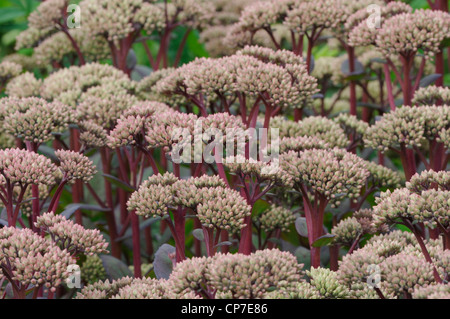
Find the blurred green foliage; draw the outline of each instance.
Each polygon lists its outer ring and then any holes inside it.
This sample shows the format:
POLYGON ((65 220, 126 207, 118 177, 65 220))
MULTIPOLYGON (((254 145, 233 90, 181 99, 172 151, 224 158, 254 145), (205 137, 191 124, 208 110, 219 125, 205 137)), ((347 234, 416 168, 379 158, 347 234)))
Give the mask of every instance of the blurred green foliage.
POLYGON ((34 0, 0 0, 0 58, 14 51, 15 40, 18 34, 27 28, 27 16, 39 5, 40 1, 34 0))

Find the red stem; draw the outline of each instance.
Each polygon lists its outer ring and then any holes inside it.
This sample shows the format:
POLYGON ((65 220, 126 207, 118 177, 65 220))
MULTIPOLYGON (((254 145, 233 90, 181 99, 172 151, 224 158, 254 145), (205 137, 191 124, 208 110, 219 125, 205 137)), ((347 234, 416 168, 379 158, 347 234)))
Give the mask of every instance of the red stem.
MULTIPOLYGON (((116 241, 117 237, 117 228, 115 219, 114 208, 113 196, 111 183, 104 177, 104 184, 105 190, 106 202, 108 206, 111 210, 105 213, 110 236, 111 246, 111 252, 112 256, 120 259, 121 255, 121 251, 119 243, 116 241)), ((101 148, 100 151, 101 156, 103 173, 109 175, 111 174, 111 159, 109 154, 109 150, 105 148, 101 148)))
POLYGON ((141 265, 141 254, 140 235, 139 222, 139 218, 136 214, 135 211, 131 211, 133 212, 130 212, 131 216, 132 237, 133 249, 133 257, 134 273, 134 277, 137 278, 141 278, 142 276, 141 265))
MULTIPOLYGON (((356 85, 355 81, 351 80, 350 81, 349 85, 350 93, 350 114, 356 116, 357 112, 357 108, 356 103, 357 103, 356 98, 356 85)), ((347 50, 349 65, 349 72, 352 73, 355 71, 355 55, 354 48, 350 46, 347 46, 347 50)))

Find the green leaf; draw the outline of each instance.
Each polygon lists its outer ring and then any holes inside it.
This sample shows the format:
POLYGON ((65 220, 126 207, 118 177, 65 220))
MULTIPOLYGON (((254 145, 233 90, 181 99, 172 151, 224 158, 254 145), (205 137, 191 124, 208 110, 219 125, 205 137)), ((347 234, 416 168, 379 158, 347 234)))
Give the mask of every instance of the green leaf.
POLYGON ((278 238, 272 237, 273 238, 269 238, 268 241, 277 245, 281 246, 282 242, 282 240, 278 238))
POLYGON ((230 241, 224 241, 222 242, 221 242, 214 246, 216 248, 224 246, 231 246, 232 244, 232 242, 230 241))
POLYGON ((101 254, 99 256, 102 261, 104 267, 107 274, 109 280, 116 280, 127 276, 132 277, 133 275, 130 270, 125 263, 118 259, 112 256, 108 255, 101 254))
POLYGON ((361 62, 360 62, 356 59, 355 58, 354 65, 354 71, 350 73, 350 69, 349 60, 347 59, 343 61, 341 65, 341 72, 348 77, 352 76, 363 75, 365 72, 364 67, 361 62))
POLYGON ((130 49, 126 58, 126 65, 128 69, 134 69, 137 64, 137 57, 135 51, 132 49, 130 49))
POLYGON ((322 247, 327 245, 331 243, 332 242, 335 235, 329 234, 325 234, 327 235, 324 235, 315 240, 313 244, 312 243, 312 247, 322 247))
POLYGON ((153 266, 154 264, 154 271, 157 279, 168 279, 173 269, 173 263, 168 254, 175 254, 176 248, 168 244, 164 244, 156 251, 153 266))
POLYGON ((378 58, 373 58, 369 60, 372 62, 380 63, 382 64, 386 64, 387 62, 387 60, 386 59, 378 58))
POLYGON ((120 179, 112 175, 106 174, 103 173, 102 175, 111 183, 128 192, 134 192, 135 190, 133 187, 120 179))
POLYGON ((17 28, 15 29, 10 31, 4 34, 2 38, 2 44, 6 46, 12 45, 16 40, 17 36, 21 33, 21 29, 17 28))
POLYGON ((39 146, 38 152, 40 152, 40 153, 54 161, 59 162, 59 160, 55 154, 55 150, 51 147, 48 146, 44 144, 43 144, 39 146))
POLYGON ((305 217, 298 217, 295 222, 295 227, 299 235, 303 237, 308 237, 308 233, 306 219, 305 217))
POLYGON ((420 80, 420 82, 419 86, 422 87, 426 87, 432 84, 437 80, 442 77, 442 74, 438 74, 436 73, 434 74, 433 74, 426 76, 420 80))
POLYGON ((23 10, 19 8, 13 7, 8 7, 6 8, 2 8, 1 11, 0 20, 0 24, 1 24, 12 21, 18 18, 23 17, 25 18, 26 16, 26 12, 23 10))
POLYGON ((261 200, 257 200, 253 206, 252 215, 257 216, 266 210, 271 206, 267 201, 260 199, 261 200))
POLYGON ((132 80, 138 82, 151 74, 153 70, 150 67, 142 65, 136 65, 133 69, 131 73, 131 76, 132 80))
POLYGON ((199 229, 194 229, 192 233, 193 233, 193 235, 196 239, 200 241, 204 241, 204 233, 202 229, 198 228, 199 229))
POLYGON ((97 211, 106 212, 111 210, 108 208, 104 208, 100 206, 80 203, 73 203, 68 205, 67 205, 65 209, 65 210, 60 214, 64 216, 68 219, 78 210, 84 210, 97 211))
POLYGON ((311 267, 310 254, 310 250, 302 246, 300 246, 295 250, 294 255, 296 256, 298 263, 300 263, 304 264, 304 269, 308 269, 311 267))

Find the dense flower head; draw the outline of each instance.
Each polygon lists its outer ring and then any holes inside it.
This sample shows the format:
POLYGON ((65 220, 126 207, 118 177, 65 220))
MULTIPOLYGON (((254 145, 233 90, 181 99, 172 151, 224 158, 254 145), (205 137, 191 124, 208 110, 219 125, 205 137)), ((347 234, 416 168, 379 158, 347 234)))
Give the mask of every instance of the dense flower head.
POLYGON ((424 129, 424 137, 429 140, 437 139, 441 131, 450 129, 450 105, 437 106, 435 105, 430 105, 426 106, 419 107, 419 111, 424 111, 425 122, 424 129))
POLYGON ((376 200, 377 204, 374 208, 375 217, 373 222, 377 225, 384 223, 390 224, 405 220, 415 220, 423 223, 427 226, 435 227, 438 222, 446 228, 450 223, 449 207, 450 191, 431 189, 416 193, 412 192, 406 188, 403 189, 397 189, 392 192, 388 191, 384 193, 376 200))
POLYGON ((99 253, 107 252, 108 243, 104 239, 99 230, 95 229, 85 229, 82 225, 77 224, 61 215, 56 215, 52 212, 43 215, 37 218, 36 227, 49 234, 52 240, 63 249, 67 251, 73 256, 80 254, 93 255, 99 253))
POLYGON ((96 170, 95 166, 91 160, 87 157, 82 154, 72 151, 58 150, 54 153, 58 158, 60 162, 60 166, 59 167, 66 179, 70 181, 75 180, 81 180, 86 183, 90 181, 95 174, 96 170))
POLYGON ((394 224, 399 221, 403 219, 413 219, 413 214, 411 205, 411 201, 415 198, 419 197, 419 195, 412 193, 406 188, 398 189, 392 191, 388 190, 385 192, 381 193, 380 197, 376 199, 377 205, 373 208, 374 214, 374 224, 379 225, 385 223, 390 224, 394 224))
POLYGON ((385 259, 380 265, 381 269, 382 284, 386 289, 386 290, 399 296, 403 296, 404 293, 412 294, 417 286, 426 286, 434 282, 433 271, 433 266, 422 257, 418 257, 408 254, 401 253, 385 259))
POLYGON ((16 149, 7 149, 3 150, 0 150, 0 172, 3 177, 13 185, 19 184, 24 185, 32 184, 39 185, 39 184, 52 185, 55 183, 55 175, 56 167, 49 159, 42 155, 24 150, 16 149))
POLYGON ((321 296, 326 299, 346 299, 350 297, 351 293, 350 291, 346 286, 339 282, 338 274, 335 272, 325 268, 312 268, 308 271, 305 271, 310 278, 310 282, 313 287, 317 289, 321 296))
POLYGON ((254 98, 261 96, 274 106, 295 107, 303 107, 313 94, 317 93, 317 86, 316 79, 308 75, 305 65, 292 57, 287 53, 281 54, 271 50, 271 52, 261 49, 249 48, 235 55, 218 59, 208 59, 204 58, 198 59, 175 70, 156 84, 155 91, 162 95, 175 94, 187 94, 191 95, 202 94, 211 99, 215 99, 217 94, 242 92, 254 98), (287 63, 282 60, 290 61, 296 63, 287 63))
POLYGON ((274 106, 301 108, 310 102, 311 96, 318 92, 316 79, 308 75, 307 67, 302 64, 288 64, 284 67, 271 63, 261 63, 244 64, 238 72, 237 77, 237 86, 241 91, 253 96, 257 96, 262 95, 270 103, 274 106))
POLYGON ((134 278, 128 277, 123 277, 116 280, 110 281, 108 278, 104 281, 99 281, 89 285, 85 286, 75 297, 75 299, 109 299, 118 293, 120 289, 131 284, 134 278))
POLYGON ((338 147, 343 148, 350 144, 344 130, 335 121, 319 116, 310 116, 299 122, 284 120, 281 118, 276 118, 269 126, 280 129, 280 138, 287 137, 291 137, 306 136, 318 138, 329 144, 329 147, 338 147))
POLYGON ((5 83, 12 78, 13 78, 19 75, 22 71, 22 66, 19 64, 12 62, 6 61, 4 61, 0 63, 0 84, 4 84, 5 83))
POLYGON ((42 143, 52 139, 54 133, 61 133, 67 130, 69 124, 74 122, 74 112, 72 108, 59 102, 55 102, 49 103, 43 99, 32 97, 30 98, 22 98, 19 105, 7 110, 5 116, 4 127, 7 132, 26 141, 37 143, 42 143))
POLYGON ((210 292, 207 290, 213 290, 207 286, 206 273, 208 264, 211 263, 211 258, 203 257, 192 257, 176 264, 167 282, 167 286, 176 299, 192 293, 193 293, 199 296, 206 292, 210 292))
POLYGON ((424 223, 424 225, 434 228, 438 224, 442 225, 445 229, 450 226, 450 191, 446 191, 431 189, 421 193, 420 197, 414 196, 410 204, 411 210, 415 220, 424 223))
POLYGON ((289 231, 289 227, 295 222, 296 217, 291 210, 281 206, 273 205, 256 218, 260 223, 262 228, 265 232, 269 234, 273 231, 279 229, 284 232, 289 231))
POLYGON ((197 216, 202 225, 207 228, 215 228, 225 230, 234 233, 245 227, 244 218, 251 215, 251 208, 243 197, 236 191, 229 188, 217 187, 211 188, 203 188, 201 191, 201 201, 197 207, 197 216))
POLYGON ((132 115, 130 116, 140 116, 146 118, 150 117, 156 113, 166 112, 172 110, 169 106, 163 103, 154 101, 140 101, 135 104, 126 110, 125 111, 123 115, 125 117, 132 115))
POLYGON ((21 66, 23 70, 30 71, 32 71, 35 66, 35 64, 33 56, 30 56, 18 53, 12 53, 5 56, 2 61, 5 62, 11 62, 17 64, 21 66))
MULTIPOLYGON (((258 45, 271 48, 275 48, 274 47, 273 43, 268 33, 263 29, 259 29, 255 31, 249 30, 245 28, 245 23, 238 22, 227 27, 225 39, 224 38, 223 43, 233 52, 243 48, 248 45, 258 45)), ((276 32, 273 33, 274 37, 279 39, 276 32)), ((283 29, 283 25, 278 25, 281 30, 283 29)))
POLYGON ((399 149, 402 144, 407 147, 411 147, 415 146, 420 147, 422 144, 425 132, 425 124, 427 112, 426 107, 401 107, 392 112, 384 114, 381 120, 378 121, 373 125, 367 129, 365 137, 365 142, 367 146, 377 149, 380 151, 385 152, 392 148, 395 149, 399 149))
POLYGON ((311 188, 315 192, 322 194, 326 199, 331 201, 338 205, 343 197, 357 198, 361 189, 364 185, 369 173, 363 160, 357 156, 340 149, 335 148, 330 150, 306 150, 300 153, 292 152, 281 155, 280 160, 281 165, 284 170, 293 177, 294 181, 299 184, 303 184, 311 188))
POLYGON ((368 234, 374 234, 378 232, 382 233, 386 233, 389 229, 388 225, 379 225, 378 227, 373 224, 373 213, 372 209, 362 209, 355 212, 354 212, 353 216, 361 226, 362 228, 363 233, 368 234))
POLYGON ((184 24, 192 28, 199 29, 205 28, 210 25, 215 10, 214 6, 210 1, 204 0, 196 1, 198 0, 176 0, 171 2, 174 7, 176 11, 180 12, 178 19, 179 22, 184 24))
POLYGON ((126 117, 122 117, 117 120, 117 124, 114 128, 110 133, 108 137, 108 146, 113 149, 123 146, 128 145, 135 145, 139 140, 144 141, 144 127, 146 120, 144 117, 130 115, 126 117))
POLYGON ((301 34, 307 33, 309 31, 313 32, 323 28, 335 28, 344 21, 347 15, 345 6, 340 1, 332 0, 320 0, 316 1, 300 1, 295 4, 292 9, 288 11, 284 23, 289 29, 301 34))
POLYGON ((364 232, 362 225, 359 223, 358 219, 354 217, 350 217, 345 219, 341 221, 335 226, 334 226, 332 230, 332 234, 335 235, 333 241, 338 244, 344 245, 350 247, 364 232))
POLYGON ((16 39, 15 49, 18 50, 25 48, 30 48, 35 46, 44 38, 50 34, 54 31, 53 27, 49 27, 44 29, 39 29, 31 27, 29 27, 18 35, 16 39))
MULTIPOLYGON (((222 146, 224 152, 224 156, 227 156, 227 150, 225 146, 233 145, 233 154, 238 149, 239 143, 243 143, 249 139, 247 130, 245 125, 240 117, 228 114, 229 113, 214 113, 216 114, 211 114, 206 117, 202 117, 195 123, 199 125, 201 120, 201 133, 197 125, 194 128, 194 134, 197 135, 193 137, 195 143, 195 137, 201 135, 203 143, 202 152, 207 144, 212 143, 218 147, 222 146)), ((199 158, 200 154, 194 153, 194 157, 199 158)))
POLYGON ((260 250, 248 256, 241 254, 219 254, 214 257, 208 265, 206 275, 209 284, 217 290, 216 297, 221 299, 262 298, 272 286, 276 289, 289 289, 298 283, 301 277, 303 265, 297 263, 296 257, 288 252, 282 252, 276 249, 272 250, 260 250))
POLYGON ((32 28, 40 29, 55 28, 58 22, 63 19, 64 13, 68 4, 69 0, 47 0, 39 5, 35 12, 34 10, 28 18, 29 26, 32 28))
MULTIPOLYGON (((53 34, 47 37, 34 48, 33 58, 37 66, 44 67, 55 62, 59 63, 63 63, 65 57, 70 56, 74 56, 77 54, 67 34, 60 31, 53 34)), ((97 61, 108 58, 111 53, 108 44, 101 36, 91 37, 80 28, 78 29, 69 29, 69 33, 79 46, 80 50, 87 61, 97 61)))
POLYGON ((412 247, 417 244, 417 240, 412 233, 398 230, 394 230, 387 233, 374 236, 370 239, 368 241, 364 248, 370 250, 374 253, 383 258, 386 258, 397 254, 403 251, 405 251, 410 247, 412 247))
POLYGON ((77 108, 77 118, 85 120, 90 120, 108 130, 114 128, 117 121, 125 111, 137 101, 134 96, 121 92, 115 95, 110 95, 106 98, 102 98, 93 96, 89 96, 80 103, 77 108))
POLYGON ((258 1, 247 6, 243 10, 240 17, 239 22, 239 27, 244 30, 252 32, 268 27, 272 24, 276 23, 280 16, 285 12, 287 8, 286 3, 289 1, 275 1, 258 1))
POLYGON ((405 13, 399 14, 385 21, 381 29, 377 31, 377 35, 376 44, 385 56, 392 54, 400 54, 407 56, 414 54, 420 49, 423 50, 426 57, 431 57, 440 50, 439 47, 444 39, 448 36, 450 25, 450 17, 449 13, 438 10, 424 10, 420 9, 412 13, 405 13))
POLYGON ((144 278, 142 279, 138 278, 133 280, 130 284, 123 287, 119 289, 117 293, 110 299, 166 299, 167 297, 165 285, 164 281, 151 278, 144 278))
POLYGON ((372 183, 373 187, 381 188, 388 187, 396 188, 400 187, 402 181, 401 177, 399 173, 390 169, 386 167, 373 162, 366 162, 366 166, 370 173, 369 179, 372 183))
POLYGON ((96 148, 105 146, 107 142, 108 135, 106 130, 101 126, 90 120, 78 122, 78 126, 80 131, 80 140, 85 147, 92 147, 96 148))
POLYGON ((155 114, 151 121, 146 123, 147 127, 145 137, 146 142, 149 149, 160 147, 166 147, 170 148, 182 140, 182 136, 185 131, 193 136, 195 124, 198 118, 195 114, 190 114, 172 111, 166 111, 166 112, 155 114))
POLYGON ((22 289, 31 285, 38 286, 45 286, 53 291, 68 277, 68 266, 75 263, 75 261, 66 250, 61 249, 50 241, 39 236, 30 229, 18 229, 11 227, 0 229, 0 266, 3 272, 6 272, 14 280, 19 282, 22 289))
POLYGON ((221 187, 219 188, 226 188, 227 186, 220 176, 214 176, 204 175, 200 177, 191 178, 184 180, 179 180, 175 187, 176 199, 178 203, 184 206, 189 208, 196 209, 197 205, 201 203, 203 199, 202 196, 202 189, 221 187))
POLYGON ((370 265, 377 265, 384 259, 379 256, 368 249, 357 249, 352 254, 343 256, 342 261, 339 262, 339 269, 337 273, 340 282, 348 287, 353 291, 360 291, 367 287, 367 278, 370 274, 368 271, 370 265))
POLYGON ((15 97, 19 98, 37 96, 40 94, 40 88, 42 84, 42 80, 36 79, 34 75, 29 72, 20 75, 12 79, 7 85, 5 91, 6 94, 11 97, 15 97))
POLYGON ((420 287, 415 288, 413 293, 412 295, 413 299, 450 299, 450 284, 448 283, 446 284, 438 284, 420 287))
MULTIPOLYGON (((375 21, 371 21, 367 20, 371 17, 371 12, 365 8, 358 11, 349 17, 345 24, 345 27, 349 32, 348 40, 349 44, 355 47, 369 45, 375 43, 379 29, 377 26, 373 25, 375 21)), ((376 21, 382 24, 388 19, 398 14, 405 13, 411 13, 412 9, 410 5, 399 2, 391 2, 386 5, 381 7, 380 10, 379 21, 376 21)))
POLYGON ((435 189, 436 188, 442 190, 450 191, 450 172, 446 171, 442 171, 436 172, 432 170, 426 170, 419 173, 414 174, 408 183, 406 183, 406 186, 409 190, 418 194, 425 190, 435 189))
MULTIPOLYGON (((134 14, 134 12, 129 15, 129 21, 132 22, 139 23, 141 28, 149 34, 156 30, 158 31, 164 28, 165 24, 164 17, 164 10, 163 6, 152 4, 154 3, 142 2, 139 9, 134 14)), ((113 34, 109 34, 109 40, 113 39, 112 38, 113 34)), ((121 9, 111 7, 112 10, 119 10, 121 9)), ((122 30, 118 29, 114 32, 122 32, 122 30)), ((94 18, 98 18, 98 14, 96 14, 94 18)), ((111 32, 111 30, 107 30, 107 32, 111 32)), ((105 32, 99 32, 101 34, 105 32)))
POLYGON ((106 84, 127 83, 131 86, 132 84, 127 75, 113 66, 96 63, 91 63, 81 66, 72 66, 68 68, 64 68, 50 75, 44 79, 41 91, 41 96, 48 100, 58 100, 70 105, 76 105, 82 94, 93 87, 102 86, 106 84))
MULTIPOLYGON (((351 254, 346 254, 339 263, 338 277, 340 282, 350 288, 353 294, 357 297, 377 298, 375 292, 368 287, 369 281, 369 276, 373 274, 374 266, 379 266, 385 259, 398 254, 415 244, 416 240, 412 234, 396 230, 390 233, 372 237, 363 248, 357 249, 351 254)), ((385 287, 381 285, 380 289, 387 298, 395 297, 392 294, 387 292, 385 287)))
POLYGON ((245 46, 243 49, 236 52, 236 55, 241 55, 250 56, 256 58, 261 61, 265 63, 272 63, 284 67, 290 64, 294 65, 297 64, 301 65, 305 65, 304 59, 296 55, 292 52, 287 50, 272 50, 272 49, 259 46, 245 46))
POLYGON ((154 216, 153 217, 159 216, 162 217, 166 215, 168 207, 176 204, 174 197, 174 191, 175 193, 174 185, 179 179, 171 173, 166 173, 163 175, 153 175, 142 184, 137 191, 132 194, 127 204, 128 210, 132 211, 135 210, 137 215, 142 215, 146 217, 154 216))
POLYGON ((439 136, 438 136, 437 140, 445 145, 446 149, 450 149, 450 128, 448 129, 443 129, 439 132, 439 136))
POLYGON ((81 277, 83 281, 87 284, 93 284, 98 281, 107 280, 107 274, 102 261, 98 255, 94 255, 92 256, 87 256, 86 261, 82 264, 81 271, 81 277))
POLYGON ((84 12, 83 25, 92 36, 99 35, 103 35, 109 41, 114 41, 124 38, 129 34, 135 31, 137 27, 135 24, 139 23, 147 28, 151 26, 161 27, 162 11, 160 15, 156 14, 154 5, 149 3, 143 6, 143 0, 112 1, 100 0, 84 0, 79 4, 84 12), (150 14, 147 19, 144 14, 150 14), (142 7, 143 12, 140 13, 142 7))
MULTIPOLYGON (((173 100, 173 97, 166 96, 162 96, 156 90, 156 84, 162 79, 170 75, 175 69, 169 67, 167 68, 161 69, 153 72, 149 75, 145 77, 137 83, 136 88, 136 92, 138 97, 143 100, 149 100, 160 101, 166 99, 173 100)), ((166 100, 161 102, 167 102, 166 100)))
POLYGON ((291 187, 293 183, 292 181, 292 177, 280 168, 278 160, 273 160, 269 163, 252 159, 247 159, 241 155, 227 157, 225 160, 224 166, 228 168, 231 172, 242 177, 246 180, 246 177, 254 178, 256 177, 258 181, 263 182, 267 182, 276 185, 282 186, 291 187))
POLYGON ((419 106, 432 105, 436 105, 439 101, 444 105, 450 105, 450 88, 446 87, 440 87, 433 85, 431 85, 426 87, 420 88, 415 92, 413 100, 413 104, 419 106))
POLYGON ((345 113, 341 113, 336 117, 332 119, 337 123, 340 124, 341 128, 347 133, 347 135, 351 134, 355 134, 355 133, 360 136, 364 135, 369 126, 368 123, 358 119, 356 116, 345 113))
POLYGON ((285 153, 291 151, 296 151, 298 152, 309 149, 328 149, 330 148, 329 144, 319 138, 312 136, 313 137, 307 136, 299 136, 295 137, 284 137, 280 142, 280 153, 285 153))

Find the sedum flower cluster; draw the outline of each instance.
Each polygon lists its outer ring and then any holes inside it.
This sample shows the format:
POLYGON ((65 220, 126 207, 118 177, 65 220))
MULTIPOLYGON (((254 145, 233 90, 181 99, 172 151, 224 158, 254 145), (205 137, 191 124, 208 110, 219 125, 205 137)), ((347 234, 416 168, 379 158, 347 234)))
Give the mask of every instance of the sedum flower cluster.
POLYGON ((280 159, 282 168, 292 177, 297 185, 305 185, 311 188, 312 192, 323 195, 326 199, 338 206, 343 197, 348 197, 355 200, 359 195, 359 193, 369 175, 366 165, 362 159, 344 150, 335 148, 330 150, 306 150, 299 153, 291 152, 282 155, 280 159))
POLYGON ((220 179, 206 176, 198 178, 193 178, 186 180, 180 180, 170 173, 162 175, 152 176, 142 184, 140 188, 133 194, 128 202, 128 210, 136 210, 136 214, 146 216, 157 216, 164 217, 169 213, 169 209, 182 205, 195 211, 199 220, 204 227, 209 228, 215 228, 235 232, 246 226, 243 219, 251 214, 251 207, 247 204, 244 198, 236 191, 226 187, 220 179))
POLYGON ((250 255, 234 254, 219 254, 213 257, 194 257, 177 264, 167 280, 163 279, 133 279, 126 277, 113 282, 105 281, 86 286, 77 296, 78 299, 120 298, 139 299, 162 299, 206 298, 210 299, 251 298, 263 298, 271 291, 295 291, 299 282, 304 282, 303 264, 298 264, 296 259, 292 254, 274 249, 258 251, 250 255))
POLYGON ((66 131, 70 123, 74 122, 74 112, 72 108, 59 102, 48 103, 45 99, 33 97, 27 98, 17 98, 11 97, 0 100, 0 108, 1 116, 4 121, 4 128, 8 133, 25 141, 38 144, 51 140, 54 134, 66 131))
POLYGON ((53 242, 55 242, 62 249, 68 252, 73 256, 80 254, 85 254, 91 256, 95 254, 107 252, 108 243, 106 243, 99 230, 95 229, 86 229, 61 215, 55 215, 53 212, 47 213, 37 218, 36 227, 49 234, 53 242))
POLYGON ((33 232, 31 229, 19 229, 12 227, 8 227, 0 229, 0 267, 2 271, 0 276, 5 277, 10 282, 17 297, 24 298, 26 290, 32 287, 47 287, 53 291, 69 276, 68 266, 75 263, 75 261, 67 250, 59 248, 57 245, 33 232))

